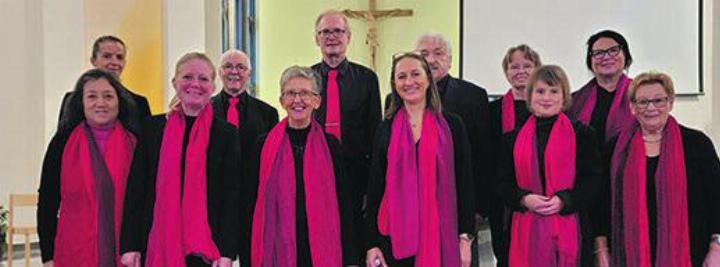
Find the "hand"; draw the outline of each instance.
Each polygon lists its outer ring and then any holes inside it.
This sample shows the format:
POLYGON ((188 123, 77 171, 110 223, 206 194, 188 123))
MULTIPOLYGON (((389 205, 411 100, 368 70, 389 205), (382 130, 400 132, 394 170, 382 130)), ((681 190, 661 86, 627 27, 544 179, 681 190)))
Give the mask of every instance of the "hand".
POLYGON ((610 257, 608 249, 607 238, 606 236, 599 236, 595 238, 595 252, 596 258, 595 265, 598 267, 609 267, 610 257))
POLYGON ((212 267, 232 267, 232 261, 230 258, 224 257, 220 257, 220 258, 214 261, 213 260, 212 267))
POLYGON ((43 267, 54 267, 54 262, 55 261, 51 260, 50 261, 43 263, 43 267))
POLYGON ((121 257, 121 262, 123 266, 130 267, 140 267, 141 265, 141 257, 140 252, 125 252, 121 257))
POLYGON ((610 256, 608 251, 607 248, 606 249, 602 249, 598 251, 597 250, 595 254, 596 256, 596 261, 595 263, 597 267, 609 267, 610 265, 610 256))
POLYGON ((471 257, 472 259, 471 252, 471 245, 472 245, 470 241, 465 239, 460 239, 459 246, 460 247, 461 265, 463 267, 470 267, 471 265, 471 257))
POLYGON ((715 267, 720 266, 720 245, 714 243, 710 245, 710 248, 707 254, 703 263, 703 267, 715 267))
POLYGON ((384 257, 382 252, 378 247, 374 247, 367 251, 366 262, 366 267, 376 267, 380 266, 384 267, 388 267, 384 259, 384 257))
POLYGON ((557 196, 553 196, 553 197, 549 199, 546 203, 549 205, 545 206, 542 206, 535 210, 536 213, 546 216, 554 215, 560 212, 562 209, 564 205, 561 199, 557 196))
POLYGON ((549 204, 547 203, 548 199, 547 197, 540 195, 531 193, 531 194, 526 195, 522 198, 521 203, 524 206, 529 210, 536 213, 538 209, 548 206, 549 204))

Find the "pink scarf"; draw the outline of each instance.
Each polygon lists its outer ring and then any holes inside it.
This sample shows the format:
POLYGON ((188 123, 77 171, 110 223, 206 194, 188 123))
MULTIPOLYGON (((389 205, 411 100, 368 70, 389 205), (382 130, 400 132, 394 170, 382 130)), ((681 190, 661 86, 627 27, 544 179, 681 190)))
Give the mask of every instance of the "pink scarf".
MULTIPOLYGON (((606 141, 616 136, 633 121, 633 117, 629 109, 629 102, 626 96, 631 80, 624 73, 620 78, 616 87, 616 91, 607 118, 605 130, 606 141)), ((595 78, 593 79, 579 90, 575 97, 573 105, 569 113, 570 117, 579 121, 588 126, 597 101, 597 90, 600 90, 595 78)))
MULTIPOLYGON (((57 267, 72 266, 98 266, 98 232, 94 230, 98 228, 98 197, 96 193, 96 176, 93 170, 89 140, 82 121, 72 132, 65 146, 62 157, 61 170, 61 197, 55 246, 54 262, 57 267)), ((106 168, 112 179, 114 190, 114 221, 115 247, 119 248, 119 232, 125 192, 125 187, 136 142, 135 137, 124 129, 121 123, 116 123, 106 142, 106 152, 102 156, 106 168)), ((119 259, 118 249, 115 250, 115 261, 118 267, 122 266, 119 259)))
POLYGON ((663 131, 660 157, 655 177, 657 204, 657 251, 654 266, 651 260, 648 214, 646 198, 646 159, 645 144, 638 124, 621 134, 615 148, 612 160, 612 177, 613 199, 612 216, 613 264, 617 266, 640 267, 687 267, 691 266, 689 243, 689 234, 687 198, 687 182, 683 143, 679 125, 674 118, 670 116, 663 131), (622 199, 622 205, 615 205, 618 197, 622 199))
POLYGON ((181 160, 184 134, 186 123, 182 110, 170 111, 164 131, 160 153, 156 186, 156 196, 152 226, 149 238, 146 266, 150 267, 159 266, 185 266, 185 256, 194 255, 202 258, 207 262, 212 262, 220 257, 219 251, 213 240, 208 221, 207 204, 207 175, 206 170, 207 152, 213 115, 211 105, 206 105, 192 126, 186 152, 183 186, 184 190, 181 194, 181 160))
POLYGON ((502 120, 502 132, 505 133, 512 131, 515 127, 515 114, 514 101, 514 97, 512 93, 512 89, 511 89, 503 96, 501 104, 502 120))
POLYGON ((381 235, 390 236, 394 259, 400 259, 415 256, 415 267, 460 267, 459 240, 457 225, 457 211, 453 144, 450 130, 443 116, 426 109, 423 115, 423 125, 418 152, 414 141, 406 109, 402 107, 393 118, 387 161, 386 185, 378 216, 378 225, 381 235))
MULTIPOLYGON (((262 150, 258 194, 253 220, 251 254, 251 267, 291 266, 297 266, 295 219, 295 209, 296 179, 292 148, 286 130, 289 119, 285 118, 269 132, 262 150)), ((339 209, 336 192, 333 163, 324 133, 320 125, 313 120, 303 156, 303 176, 307 214, 310 251, 313 266, 322 267, 338 267, 342 265, 342 246, 340 238, 340 224, 339 209)))
MULTIPOLYGON (((568 117, 560 113, 550 133, 546 148, 544 161, 545 181, 545 194, 543 194, 538 164, 536 125, 536 118, 532 115, 518 133, 514 149, 514 158, 517 183, 520 188, 549 197, 554 196, 556 192, 573 188, 576 174, 576 141, 574 129, 568 117)), ((579 250, 579 222, 577 214, 544 216, 529 212, 514 212, 512 220, 512 228, 510 248, 510 266, 561 266, 565 267, 578 266, 579 250)))

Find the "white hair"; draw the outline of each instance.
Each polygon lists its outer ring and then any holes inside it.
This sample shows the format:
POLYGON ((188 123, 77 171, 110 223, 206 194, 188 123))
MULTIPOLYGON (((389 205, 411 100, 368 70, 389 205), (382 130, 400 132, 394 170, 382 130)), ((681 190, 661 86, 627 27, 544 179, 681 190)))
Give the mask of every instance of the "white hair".
POLYGON ((450 43, 441 33, 431 32, 430 33, 426 33, 417 38, 416 45, 417 48, 423 41, 433 41, 442 44, 446 50, 450 61, 452 61, 452 47, 450 43))

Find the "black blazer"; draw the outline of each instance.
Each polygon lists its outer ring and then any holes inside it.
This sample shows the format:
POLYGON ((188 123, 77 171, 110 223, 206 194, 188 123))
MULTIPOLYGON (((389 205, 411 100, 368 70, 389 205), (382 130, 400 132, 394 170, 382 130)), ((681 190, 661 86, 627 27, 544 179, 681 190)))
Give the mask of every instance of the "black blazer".
MULTIPOLYGON (((237 142, 235 128, 223 121, 213 117, 207 153, 207 202, 208 220, 212 233, 212 237, 222 256, 234 259, 237 253, 238 242, 237 237, 240 225, 240 215, 241 175, 240 167, 237 163, 240 156, 240 147, 237 142)), ((120 253, 135 251, 146 252, 148 238, 153 218, 153 211, 156 195, 155 186, 164 129, 167 120, 165 114, 160 114, 147 119, 143 124, 143 133, 139 139, 128 179, 123 214, 120 242, 120 253)))
MULTIPOLYGON (((378 229, 377 218, 381 201, 384 195, 386 179, 388 147, 390 140, 392 125, 392 120, 385 119, 379 124, 374 143, 368 188, 366 225, 365 230, 366 249, 380 247, 386 258, 390 256, 390 242, 389 238, 381 235, 378 229)), ((465 233, 474 234, 475 195, 472 177, 472 164, 469 141, 462 121, 458 116, 451 113, 443 112, 444 117, 451 131, 454 148, 456 193, 458 211, 458 234, 465 233)))
MULTIPOLYGON (((243 164, 243 175, 249 175, 251 168, 250 161, 252 154, 252 147, 259 136, 268 132, 278 123, 278 113, 276 109, 268 104, 252 96, 245 92, 240 95, 240 106, 239 115, 240 127, 238 128, 239 142, 243 152, 240 159, 243 164)), ((221 92, 211 98, 211 102, 213 109, 213 114, 222 121, 226 121, 229 95, 221 91, 221 92)))
MULTIPOLYGON (((136 111, 138 116, 137 121, 142 122, 146 118, 152 116, 147 99, 144 97, 129 90, 125 91, 130 95, 135 102, 136 107, 136 111)), ((59 113, 58 122, 58 128, 62 118, 66 111, 65 107, 70 98, 69 97, 73 94, 72 90, 71 92, 66 92, 62 100, 59 113)))

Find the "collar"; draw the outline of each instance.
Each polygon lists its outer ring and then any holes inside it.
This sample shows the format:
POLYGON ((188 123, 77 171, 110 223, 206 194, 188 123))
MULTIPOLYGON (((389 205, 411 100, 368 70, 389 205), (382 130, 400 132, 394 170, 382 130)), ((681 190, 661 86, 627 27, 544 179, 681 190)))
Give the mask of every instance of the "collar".
POLYGON ((451 78, 450 74, 446 74, 445 76, 436 82, 436 83, 438 90, 442 97, 447 90, 446 90, 449 85, 451 78))
MULTIPOLYGON (((220 95, 223 105, 227 106, 229 102, 229 99, 233 97, 222 89, 220 95)), ((237 96, 239 99, 238 105, 242 106, 245 103, 248 95, 247 93, 247 89, 237 96)))
MULTIPOLYGON (((346 58, 335 68, 341 76, 346 76, 350 70, 350 64, 347 58, 346 58)), ((326 77, 328 72, 333 69, 323 60, 322 62, 321 60, 320 70, 321 75, 322 73, 322 77, 326 77)))

